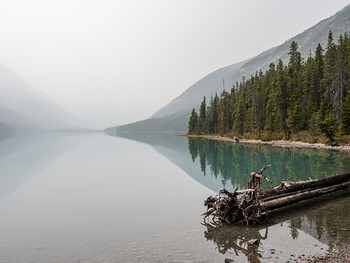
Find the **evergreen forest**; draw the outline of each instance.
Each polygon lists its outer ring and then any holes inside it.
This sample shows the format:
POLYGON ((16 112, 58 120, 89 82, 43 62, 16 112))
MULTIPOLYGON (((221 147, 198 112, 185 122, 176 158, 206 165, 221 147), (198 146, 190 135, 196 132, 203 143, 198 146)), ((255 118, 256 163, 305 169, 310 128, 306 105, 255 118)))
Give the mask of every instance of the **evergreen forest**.
POLYGON ((289 62, 285 66, 280 59, 277 65, 272 62, 264 74, 261 70, 249 79, 244 78, 235 84, 230 91, 223 90, 221 94, 212 96, 209 101, 204 97, 198 113, 193 108, 188 124, 188 135, 210 135, 237 136, 265 140, 281 139, 314 142, 333 143, 337 141, 349 143, 350 137, 350 36, 346 33, 340 35, 336 44, 330 30, 327 45, 324 49, 319 43, 314 53, 303 59, 298 49, 298 44, 293 40, 290 45, 289 62))

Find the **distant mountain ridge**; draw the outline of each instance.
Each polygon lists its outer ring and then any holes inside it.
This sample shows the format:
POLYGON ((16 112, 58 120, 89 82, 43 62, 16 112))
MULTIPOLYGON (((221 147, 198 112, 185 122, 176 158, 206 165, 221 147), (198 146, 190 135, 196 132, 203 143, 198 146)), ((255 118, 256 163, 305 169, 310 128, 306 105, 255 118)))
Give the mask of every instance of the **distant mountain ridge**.
POLYGON ((217 93, 220 94, 224 89, 230 90, 237 81, 241 81, 243 77, 249 78, 260 70, 265 71, 272 62, 276 64, 280 58, 286 64, 289 57, 288 53, 291 41, 296 41, 299 46, 299 51, 304 58, 308 57, 310 52, 314 52, 319 42, 323 48, 325 48, 329 31, 331 30, 335 40, 342 34, 350 30, 350 5, 349 5, 329 18, 325 19, 308 29, 278 46, 270 49, 250 59, 216 70, 198 81, 164 107, 160 109, 150 118, 140 122, 119 126, 117 130, 124 131, 167 131, 171 130, 176 131, 187 131, 187 124, 192 108, 198 108, 205 95, 208 100, 217 93), (168 127, 165 123, 172 123, 168 127))
POLYGON ((14 131, 35 130, 44 130, 68 128, 80 126, 82 125, 80 120, 66 111, 52 99, 42 92, 30 86, 12 70, 0 64, 0 124, 1 122, 0 132, 12 130, 14 131))

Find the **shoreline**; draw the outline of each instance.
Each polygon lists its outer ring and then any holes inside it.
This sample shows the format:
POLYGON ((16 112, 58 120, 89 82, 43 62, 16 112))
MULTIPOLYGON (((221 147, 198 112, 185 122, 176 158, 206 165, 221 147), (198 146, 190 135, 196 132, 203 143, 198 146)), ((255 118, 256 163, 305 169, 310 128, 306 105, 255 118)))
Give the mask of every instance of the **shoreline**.
POLYGON ((328 251, 324 254, 314 255, 306 257, 299 257, 299 259, 295 262, 306 263, 330 263, 345 262, 349 262, 350 260, 350 253, 349 249, 343 249, 337 250, 339 249, 336 249, 328 251))
MULTIPOLYGON (((239 143, 253 144, 266 145, 281 147, 285 147, 290 148, 288 147, 305 148, 320 149, 336 151, 342 151, 349 152, 350 154, 350 145, 331 146, 319 143, 313 143, 315 144, 298 141, 275 140, 271 141, 265 141, 250 139, 239 139, 239 143)), ((234 139, 229 137, 213 135, 189 135, 185 134, 184 136, 191 138, 201 138, 226 142, 236 143, 234 139)))

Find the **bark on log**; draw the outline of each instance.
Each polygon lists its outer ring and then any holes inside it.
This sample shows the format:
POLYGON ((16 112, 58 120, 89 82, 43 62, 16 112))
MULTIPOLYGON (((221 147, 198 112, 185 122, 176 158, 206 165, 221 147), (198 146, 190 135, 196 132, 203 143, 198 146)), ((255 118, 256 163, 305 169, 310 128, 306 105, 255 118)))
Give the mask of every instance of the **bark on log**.
POLYGON ((301 192, 302 193, 295 193, 295 194, 268 201, 264 201, 260 202, 260 205, 269 211, 289 205, 297 203, 301 201, 307 200, 313 198, 329 193, 345 189, 350 188, 350 182, 340 184, 313 190, 301 192))
POLYGON ((337 175, 331 177, 315 180, 306 181, 294 182, 290 182, 291 184, 290 186, 283 188, 283 186, 272 190, 261 193, 261 198, 264 199, 268 197, 273 196, 289 193, 295 192, 308 189, 312 189, 321 187, 326 186, 330 186, 342 183, 347 181, 350 180, 350 173, 345 174, 337 175))
POLYGON ((323 195, 326 194, 350 188, 350 173, 344 174, 322 179, 296 182, 282 181, 280 186, 270 191, 265 192, 261 192, 259 188, 260 184, 260 178, 264 178, 269 181, 262 173, 269 166, 265 166, 257 173, 251 172, 251 179, 248 185, 248 189, 238 190, 238 186, 232 193, 224 189, 220 190, 217 196, 207 198, 204 203, 207 208, 207 212, 203 214, 205 219, 210 216, 215 220, 230 223, 254 224, 259 222, 262 215, 267 215, 269 211, 323 195))

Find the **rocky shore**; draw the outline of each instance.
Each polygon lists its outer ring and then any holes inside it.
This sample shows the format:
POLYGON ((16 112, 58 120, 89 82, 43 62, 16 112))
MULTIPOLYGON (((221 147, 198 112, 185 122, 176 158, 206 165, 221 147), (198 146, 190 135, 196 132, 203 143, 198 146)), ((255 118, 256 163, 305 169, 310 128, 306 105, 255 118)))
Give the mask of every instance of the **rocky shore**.
POLYGON ((331 263, 350 262, 350 252, 347 248, 347 250, 335 250, 327 252, 325 255, 316 255, 305 258, 300 259, 297 261, 295 262, 306 263, 331 263))
MULTIPOLYGON (((288 141, 282 140, 266 141, 247 139, 241 139, 240 138, 239 143, 244 143, 255 144, 266 145, 284 147, 289 147, 308 148, 321 149, 337 151, 345 151, 350 152, 350 146, 346 145, 332 146, 319 143, 315 143, 315 144, 298 141, 288 141)), ((187 137, 202 138, 227 142, 233 142, 233 143, 237 142, 237 138, 233 138, 220 136, 210 135, 186 135, 187 137)))

